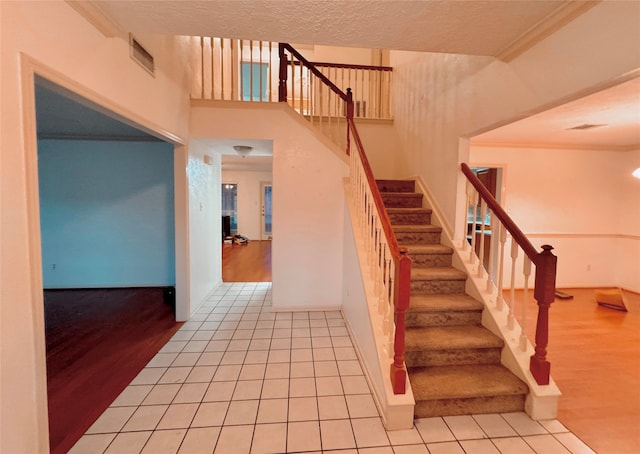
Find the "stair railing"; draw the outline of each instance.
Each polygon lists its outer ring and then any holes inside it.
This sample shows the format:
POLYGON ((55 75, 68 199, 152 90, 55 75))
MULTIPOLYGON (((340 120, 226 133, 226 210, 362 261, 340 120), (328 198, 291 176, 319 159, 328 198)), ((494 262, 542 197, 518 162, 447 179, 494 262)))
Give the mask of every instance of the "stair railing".
POLYGON ((351 140, 348 141, 356 146, 354 152, 350 152, 350 179, 352 195, 356 204, 356 215, 359 221, 358 225, 365 240, 371 277, 374 283, 374 291, 378 300, 378 312, 383 318, 383 334, 388 336, 387 352, 394 357, 390 369, 391 384, 394 394, 406 394, 406 370, 404 362, 405 346, 405 315, 409 307, 411 274, 411 260, 407 253, 407 248, 400 248, 375 180, 354 121, 352 117, 347 119, 351 140))
POLYGON ((496 310, 503 311, 506 302, 508 310, 507 321, 508 329, 515 330, 515 302, 516 268, 519 252, 524 252, 522 264, 523 296, 520 318, 520 349, 525 352, 529 343, 526 334, 527 324, 527 305, 529 294, 529 283, 532 265, 535 265, 534 296, 538 306, 534 353, 531 357, 529 367, 531 374, 539 385, 548 385, 550 378, 550 362, 546 359, 548 340, 548 324, 549 308, 555 297, 557 258, 551 251, 553 247, 549 245, 542 245, 542 251, 538 252, 520 229, 499 204, 489 191, 466 164, 462 162, 461 169, 467 179, 466 204, 468 214, 464 220, 462 246, 463 252, 468 250, 470 263, 477 266, 477 277, 483 279, 486 275, 486 291, 491 294, 496 291, 496 310), (503 293, 505 286, 504 282, 505 266, 510 266, 509 298, 505 300, 503 293), (511 238, 509 253, 510 257, 510 265, 505 259, 505 250, 508 234, 511 238))
POLYGON ((411 262, 406 249, 400 248, 370 166, 354 120, 354 104, 352 91, 348 87, 345 93, 313 64, 307 60, 289 44, 279 43, 280 62, 279 101, 288 103, 297 111, 303 115, 311 117, 311 121, 317 126, 337 120, 334 115, 341 121, 338 126, 344 124, 345 129, 338 127, 344 148, 349 156, 351 192, 356 208, 357 225, 364 240, 367 253, 368 270, 373 283, 378 305, 377 309, 383 319, 382 334, 387 337, 385 348, 392 361, 390 368, 390 378, 394 394, 406 394, 406 368, 404 363, 405 343, 405 315, 409 306, 411 262), (307 98, 313 101, 305 105, 304 87, 316 94, 307 98), (301 80, 308 77, 307 85, 301 80), (351 152, 353 142, 355 152, 351 152))

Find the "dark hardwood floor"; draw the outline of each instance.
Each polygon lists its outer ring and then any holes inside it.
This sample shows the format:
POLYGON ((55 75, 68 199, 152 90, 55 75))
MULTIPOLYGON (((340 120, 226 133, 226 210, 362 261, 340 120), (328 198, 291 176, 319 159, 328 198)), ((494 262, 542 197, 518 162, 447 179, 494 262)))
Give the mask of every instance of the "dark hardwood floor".
POLYGON ((126 288, 120 289, 44 290, 45 311, 50 444, 52 453, 66 453, 129 383, 178 329, 183 323, 176 323, 172 307, 164 303, 163 288, 126 288))
POLYGON ((272 282, 271 263, 271 241, 258 241, 252 240, 245 244, 224 244, 222 250, 222 277, 224 282, 272 282))

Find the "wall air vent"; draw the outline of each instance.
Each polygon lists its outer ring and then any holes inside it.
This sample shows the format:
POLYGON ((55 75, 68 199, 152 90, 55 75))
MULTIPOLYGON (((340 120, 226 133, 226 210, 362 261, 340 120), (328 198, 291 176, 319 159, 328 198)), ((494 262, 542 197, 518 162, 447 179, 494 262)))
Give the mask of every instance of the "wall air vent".
POLYGON ((603 127, 608 125, 605 124, 584 124, 576 126, 569 128, 565 129, 567 130, 586 130, 598 128, 603 127))
POLYGON ((151 75, 154 75, 155 66, 154 65, 154 58, 130 33, 129 37, 130 45, 130 54, 131 58, 141 65, 144 69, 148 71, 151 75))

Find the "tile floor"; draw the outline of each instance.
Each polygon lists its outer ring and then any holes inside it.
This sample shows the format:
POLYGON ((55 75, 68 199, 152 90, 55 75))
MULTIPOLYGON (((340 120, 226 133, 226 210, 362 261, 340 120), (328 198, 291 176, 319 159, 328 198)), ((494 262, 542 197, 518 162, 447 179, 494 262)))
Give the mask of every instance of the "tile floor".
POLYGON ((174 336, 73 447, 70 453, 153 453, 212 453, 223 454, 268 453, 414 454, 483 453, 523 454, 588 453, 593 452, 556 420, 536 422, 523 413, 444 417, 419 419, 411 430, 385 431, 340 312, 310 312, 276 313, 271 311, 271 283, 228 283, 218 288, 192 318, 174 336))

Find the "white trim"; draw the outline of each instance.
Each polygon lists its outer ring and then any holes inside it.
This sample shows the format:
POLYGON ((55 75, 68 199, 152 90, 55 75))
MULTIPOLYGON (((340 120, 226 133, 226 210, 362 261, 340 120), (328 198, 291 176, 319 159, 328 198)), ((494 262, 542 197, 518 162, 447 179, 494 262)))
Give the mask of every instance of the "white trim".
POLYGON ((39 199, 37 142, 35 104, 35 72, 28 59, 21 53, 21 75, 20 79, 22 91, 22 126, 24 143, 27 214, 29 270, 30 278, 30 301, 32 306, 35 362, 34 367, 35 382, 36 386, 34 399, 36 408, 36 427, 33 428, 36 435, 41 452, 49 452, 49 434, 46 353, 45 339, 43 286, 39 199))
POLYGON ((121 33, 121 28, 100 10, 93 1, 89 1, 65 0, 67 4, 84 18, 101 33, 108 38, 117 36, 121 33))
POLYGON ((495 57, 508 63, 555 32, 600 2, 600 0, 574 0, 565 2, 554 11, 535 24, 513 41, 496 53, 495 57))

